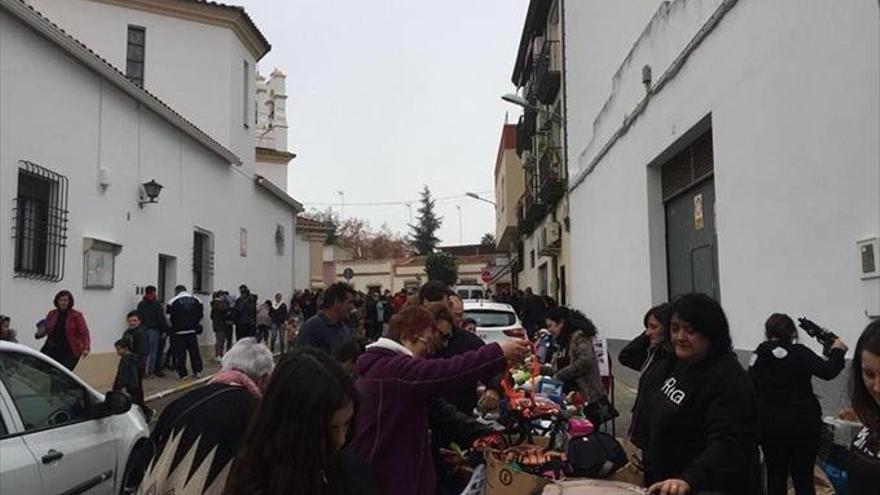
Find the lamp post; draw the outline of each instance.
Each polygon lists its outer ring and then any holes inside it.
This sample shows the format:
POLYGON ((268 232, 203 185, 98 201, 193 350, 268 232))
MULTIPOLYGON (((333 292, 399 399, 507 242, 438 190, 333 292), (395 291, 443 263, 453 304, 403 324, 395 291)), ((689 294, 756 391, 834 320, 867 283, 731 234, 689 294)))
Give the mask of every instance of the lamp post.
POLYGON ((495 202, 484 198, 472 192, 466 192, 465 195, 474 199, 488 203, 494 206, 496 206, 495 202))
POLYGON ((344 191, 338 189, 337 193, 340 197, 340 219, 342 220, 346 219, 344 217, 344 191))
POLYGON ((458 209, 459 223, 459 234, 460 240, 459 244, 463 246, 463 240, 462 219, 462 210, 460 205, 456 205, 457 211, 458 209))

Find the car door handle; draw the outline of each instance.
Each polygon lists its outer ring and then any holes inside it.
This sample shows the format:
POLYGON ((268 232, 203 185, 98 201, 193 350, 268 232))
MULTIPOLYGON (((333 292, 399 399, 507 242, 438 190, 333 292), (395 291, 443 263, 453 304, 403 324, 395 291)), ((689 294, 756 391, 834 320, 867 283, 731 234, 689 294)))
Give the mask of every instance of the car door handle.
POLYGON ((51 449, 41 458, 43 464, 49 464, 53 462, 57 461, 63 458, 64 454, 61 452, 51 449))

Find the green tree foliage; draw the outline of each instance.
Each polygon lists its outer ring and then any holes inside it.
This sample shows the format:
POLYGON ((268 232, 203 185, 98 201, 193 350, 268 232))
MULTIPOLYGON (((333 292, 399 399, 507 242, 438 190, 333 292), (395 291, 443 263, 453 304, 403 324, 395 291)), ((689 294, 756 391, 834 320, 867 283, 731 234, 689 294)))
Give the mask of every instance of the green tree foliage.
POLYGON ((489 246, 493 247, 496 245, 496 241, 495 236, 493 233, 486 233, 481 239, 480 244, 484 246, 489 246))
POLYGON ((425 261, 425 269, 429 280, 439 280, 445 283, 451 287, 457 283, 458 277, 458 268, 454 256, 448 253, 441 252, 427 254, 425 261))
POLYGON ((434 252, 435 248, 439 244, 439 240, 436 236, 436 232, 442 224, 442 218, 437 216, 435 212, 435 202, 432 198, 428 187, 425 185, 420 197, 421 206, 418 210, 417 224, 409 226, 411 230, 409 242, 419 255, 426 255, 434 252))

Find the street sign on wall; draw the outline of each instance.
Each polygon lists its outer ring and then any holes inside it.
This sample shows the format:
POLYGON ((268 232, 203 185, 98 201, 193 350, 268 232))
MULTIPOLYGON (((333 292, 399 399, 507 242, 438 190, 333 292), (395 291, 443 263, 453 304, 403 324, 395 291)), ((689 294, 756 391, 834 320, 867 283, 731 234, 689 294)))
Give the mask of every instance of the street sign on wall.
POLYGON ((353 269, 349 267, 350 268, 346 268, 343 272, 343 277, 348 281, 349 281, 354 277, 354 273, 353 269))

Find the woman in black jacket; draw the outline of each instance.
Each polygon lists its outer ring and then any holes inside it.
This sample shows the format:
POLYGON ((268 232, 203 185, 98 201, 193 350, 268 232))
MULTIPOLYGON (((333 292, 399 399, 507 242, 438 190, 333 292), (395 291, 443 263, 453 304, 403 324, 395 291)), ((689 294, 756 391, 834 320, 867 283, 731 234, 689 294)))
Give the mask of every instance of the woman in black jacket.
POLYGON ((827 380, 835 378, 845 366, 844 357, 847 347, 839 338, 832 346, 827 360, 821 358, 804 345, 796 343, 798 334, 794 322, 788 315, 776 313, 769 317, 765 324, 766 341, 757 348, 751 359, 749 371, 757 392, 760 409, 760 442, 766 461, 768 495, 787 494, 787 482, 790 473, 797 495, 814 495, 813 472, 818 446, 821 423, 821 407, 813 391, 812 376, 827 380))
POLYGON ((662 366, 655 366, 662 356, 668 355, 671 351, 669 344, 668 332, 666 328, 669 314, 669 304, 664 303, 648 310, 643 319, 644 331, 627 345, 619 354, 619 362, 623 365, 640 372, 638 390, 632 410, 632 417, 630 431, 630 438, 633 443, 642 450, 646 450, 649 436, 649 425, 650 413, 647 408, 650 403, 650 394, 659 389, 664 378, 662 366))
POLYGON ((650 485, 649 493, 681 495, 703 492, 717 492, 729 495, 751 495, 758 492, 757 435, 757 406, 752 383, 733 352, 728 322, 720 305, 707 295, 694 293, 681 296, 671 303, 669 330, 673 352, 656 363, 664 369, 665 379, 650 397, 650 436, 646 454, 646 481, 650 485))

